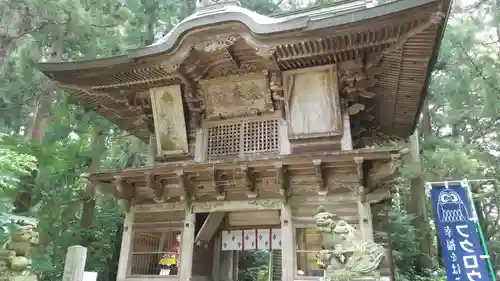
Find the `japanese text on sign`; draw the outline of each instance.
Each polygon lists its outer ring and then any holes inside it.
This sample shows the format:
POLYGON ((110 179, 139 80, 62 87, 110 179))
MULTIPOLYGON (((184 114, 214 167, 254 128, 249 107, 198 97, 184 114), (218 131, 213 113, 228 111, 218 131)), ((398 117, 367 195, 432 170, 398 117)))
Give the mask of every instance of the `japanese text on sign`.
POLYGON ((446 266, 448 281, 490 281, 490 277, 487 270, 486 262, 483 255, 483 249, 480 243, 476 223, 470 219, 471 211, 467 196, 466 190, 460 186, 452 186, 447 188, 443 187, 434 187, 431 191, 431 195, 437 228, 439 233, 444 262, 446 266))

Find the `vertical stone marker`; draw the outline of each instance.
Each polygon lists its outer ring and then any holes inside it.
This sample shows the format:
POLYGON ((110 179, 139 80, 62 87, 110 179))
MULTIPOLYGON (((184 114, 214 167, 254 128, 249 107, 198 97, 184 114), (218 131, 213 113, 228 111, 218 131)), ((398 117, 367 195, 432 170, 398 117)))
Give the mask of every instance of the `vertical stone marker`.
POLYGON ((79 245, 68 247, 65 263, 63 275, 63 281, 83 281, 84 270, 86 261, 87 248, 79 245))

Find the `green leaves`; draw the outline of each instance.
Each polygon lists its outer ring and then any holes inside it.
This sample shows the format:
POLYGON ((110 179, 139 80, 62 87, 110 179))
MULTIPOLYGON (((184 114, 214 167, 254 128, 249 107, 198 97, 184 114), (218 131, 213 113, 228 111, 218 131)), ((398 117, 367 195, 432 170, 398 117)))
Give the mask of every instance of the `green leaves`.
POLYGON ((0 200, 9 193, 6 191, 17 191, 21 176, 29 175, 36 167, 36 157, 25 152, 23 145, 15 145, 11 142, 12 140, 5 136, 0 136, 0 200))

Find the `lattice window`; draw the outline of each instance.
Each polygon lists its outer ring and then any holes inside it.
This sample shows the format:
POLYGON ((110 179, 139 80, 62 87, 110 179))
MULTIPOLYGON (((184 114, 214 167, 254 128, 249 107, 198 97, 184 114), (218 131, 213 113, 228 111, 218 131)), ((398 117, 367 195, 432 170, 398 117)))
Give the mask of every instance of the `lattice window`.
POLYGON ((135 232, 134 237, 132 251, 132 257, 129 265, 130 269, 130 275, 146 275, 150 276, 155 275, 178 275, 178 271, 180 246, 180 231, 165 231, 163 232, 135 232))
POLYGON ((229 124, 210 127, 208 129, 208 155, 212 156, 231 155, 238 155, 240 151, 240 138, 241 124, 237 123, 235 124, 229 124))
POLYGON ((268 152, 277 151, 279 148, 279 120, 260 120, 262 121, 248 122, 244 122, 244 153, 264 152, 268 152))
POLYGON ((207 126, 207 152, 209 157, 239 155, 259 153, 274 152, 279 150, 279 119, 263 119, 261 120, 245 120, 240 122, 227 124, 215 124, 207 126))

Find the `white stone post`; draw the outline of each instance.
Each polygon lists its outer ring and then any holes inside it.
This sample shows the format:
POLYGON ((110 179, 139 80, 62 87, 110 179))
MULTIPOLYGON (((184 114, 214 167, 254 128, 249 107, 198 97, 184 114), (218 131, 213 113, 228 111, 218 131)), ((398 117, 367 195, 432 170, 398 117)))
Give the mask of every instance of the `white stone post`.
POLYGON ((87 248, 79 245, 69 247, 67 251, 64 269, 63 276, 63 281, 83 281, 83 278, 86 260, 87 252, 87 248))

